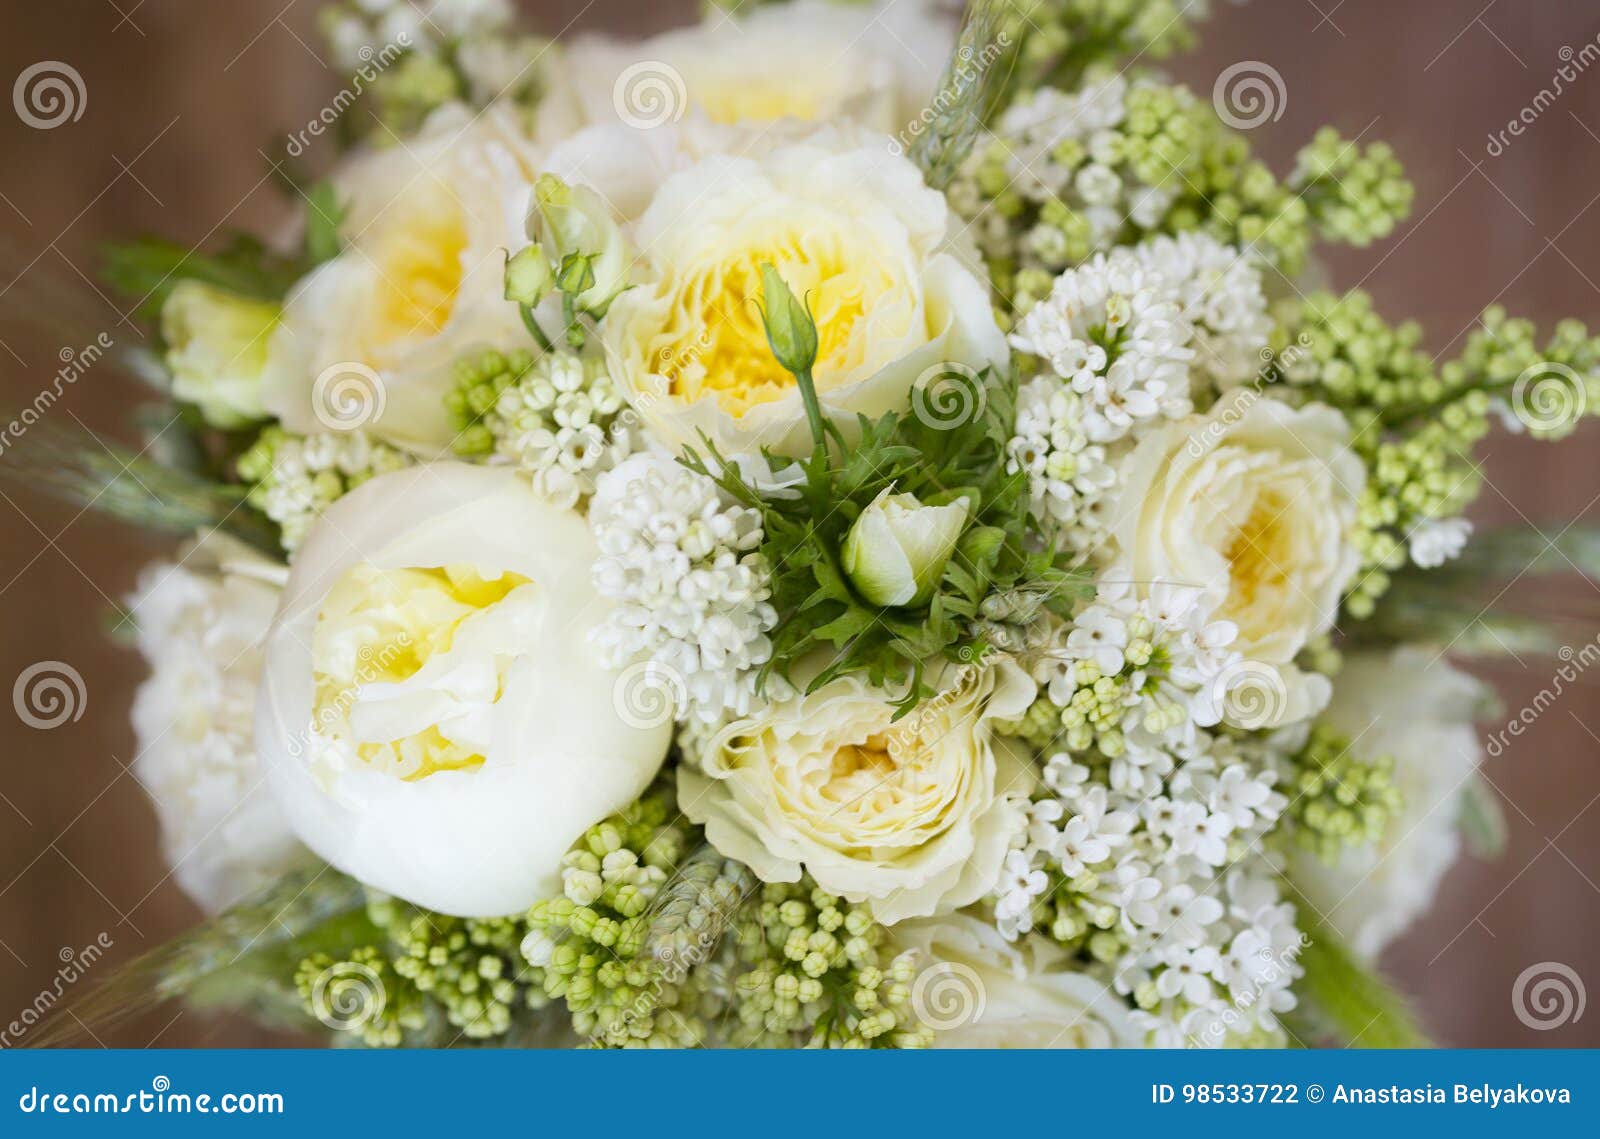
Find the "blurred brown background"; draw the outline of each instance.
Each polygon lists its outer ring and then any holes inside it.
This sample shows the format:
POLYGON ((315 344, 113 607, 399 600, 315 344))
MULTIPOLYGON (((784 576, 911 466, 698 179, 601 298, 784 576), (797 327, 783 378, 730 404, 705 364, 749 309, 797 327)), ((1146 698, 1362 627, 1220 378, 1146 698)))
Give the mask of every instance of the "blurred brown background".
MULTIPOLYGON (((1202 51, 1173 67, 1203 96, 1223 69, 1245 59, 1271 63, 1287 80, 1287 113, 1251 136, 1279 170, 1320 123, 1395 144, 1418 185, 1418 210, 1387 244, 1332 259, 1335 283, 1370 289, 1390 316, 1421 319, 1434 351, 1450 350, 1493 301, 1546 323, 1569 314, 1600 325, 1600 67, 1580 79, 1498 158, 1486 154, 1489 139, 1550 83, 1565 54, 1600 37, 1600 4, 1566 0, 1324 0, 1212 1, 1219 14, 1204 30, 1202 51)), ((7 85, 38 60, 68 61, 83 77, 88 98, 81 119, 47 131, 29 128, 8 107, 0 119, 0 281, 7 305, 41 296, 52 279, 91 290, 98 244, 111 236, 155 231, 192 245, 227 227, 269 227, 282 215, 261 154, 318 111, 339 84, 318 57, 314 0, 63 0, 47 5, 5 0, 0 75, 7 85)), ((126 769, 134 750, 126 713, 141 665, 104 639, 102 618, 161 545, 100 518, 7 491, 0 503, 0 687, 38 660, 68 661, 85 678, 88 702, 82 719, 45 732, 0 715, 0 1027, 55 979, 59 955, 108 935, 110 960, 126 960, 185 928, 198 914, 164 874, 152 813, 126 769)), ((1580 1046, 1600 1044, 1600 1011, 1553 1031, 1532 1032, 1512 1014, 1513 980, 1535 962, 1564 962, 1600 992, 1600 675, 1550 708, 1513 749, 1488 764, 1510 825, 1510 845, 1499 863, 1458 865, 1428 918, 1385 958, 1440 1041, 1452 1045, 1580 1046)), ((1498 435, 1486 445, 1488 485, 1475 513, 1481 524, 1531 522, 1552 537, 1573 520, 1600 521, 1600 427, 1555 448, 1498 435)), ((534 25, 548 33, 584 28, 651 30, 690 18, 693 0, 523 0, 534 25)), ((104 1039, 109 1046, 236 1045, 282 1041, 246 1024, 167 1010, 104 1039)), ((4 407, 21 406, 54 376, 63 340, 26 342, 0 328, 4 407)), ((96 382, 93 372, 68 390, 59 407, 96 430, 120 435, 139 393, 96 382)), ((1550 681, 1551 665, 1535 659, 1485 670, 1515 711, 1550 681)), ((1599 583, 1577 579, 1553 585, 1522 581, 1516 589, 1556 589, 1591 608, 1599 583)), ((137 329, 107 306, 99 317, 120 345, 135 342, 137 329)))

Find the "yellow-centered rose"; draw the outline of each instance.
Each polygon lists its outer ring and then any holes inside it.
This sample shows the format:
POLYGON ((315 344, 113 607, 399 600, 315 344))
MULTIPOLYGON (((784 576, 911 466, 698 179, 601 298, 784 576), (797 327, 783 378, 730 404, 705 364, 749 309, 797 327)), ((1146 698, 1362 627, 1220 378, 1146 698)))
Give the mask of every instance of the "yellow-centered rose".
POLYGON ((1020 717, 1035 696, 1035 685, 1015 662, 1001 656, 990 663, 947 669, 936 694, 897 721, 888 694, 851 675, 831 682, 814 692, 781 700, 725 727, 706 745, 698 767, 687 765, 680 770, 680 803, 688 818, 705 826, 708 840, 723 854, 748 864, 763 881, 797 881, 804 869, 825 889, 857 902, 866 900, 882 922, 946 912, 978 900, 993 887, 1005 853, 1024 821, 1021 806, 1032 782, 1025 765, 994 732, 996 723, 1020 717))
POLYGON ((815 318, 819 341, 813 377, 822 403, 848 428, 858 412, 873 417, 907 408, 918 376, 949 360, 976 368, 1007 361, 1007 344, 995 323, 985 287, 948 248, 951 214, 943 196, 925 185, 913 163, 890 154, 881 141, 828 131, 755 158, 715 155, 666 180, 635 227, 632 244, 641 251, 635 286, 616 300, 604 325, 606 350, 638 411, 656 432, 677 445, 696 445, 702 432, 730 453, 750 453, 764 446, 791 455, 809 451, 810 437, 795 380, 774 358, 763 329, 761 265, 770 262, 815 318))

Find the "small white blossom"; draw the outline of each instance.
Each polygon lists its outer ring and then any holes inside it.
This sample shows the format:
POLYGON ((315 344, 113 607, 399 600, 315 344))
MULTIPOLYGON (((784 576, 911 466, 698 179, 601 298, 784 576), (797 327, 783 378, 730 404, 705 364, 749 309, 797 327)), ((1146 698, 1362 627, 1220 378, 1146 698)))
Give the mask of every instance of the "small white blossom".
POLYGON ((1459 556, 1471 535, 1473 527, 1469 520, 1458 518, 1424 521, 1411 532, 1409 539, 1409 551, 1412 562, 1421 569, 1433 569, 1459 556))
POLYGON ((598 644, 610 665, 617 668, 643 655, 665 670, 684 700, 679 715, 710 722, 728 712, 743 716, 754 706, 756 671, 770 658, 771 644, 767 634, 778 621, 770 596, 768 567, 758 550, 762 537, 758 512, 727 502, 713 481, 663 456, 648 453, 635 456, 601 477, 588 516, 600 554, 593 573, 597 591, 619 604, 597 631, 598 644))

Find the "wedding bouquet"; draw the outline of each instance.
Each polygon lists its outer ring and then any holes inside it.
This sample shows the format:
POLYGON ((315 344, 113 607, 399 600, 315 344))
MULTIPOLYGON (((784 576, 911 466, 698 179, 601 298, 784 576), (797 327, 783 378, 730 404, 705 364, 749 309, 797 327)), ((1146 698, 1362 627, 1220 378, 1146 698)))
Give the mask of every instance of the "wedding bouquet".
POLYGON ((214 918, 112 983, 80 1016, 126 1013, 135 993, 232 1006, 357 1045, 1132 1046, 1414 1045, 1422 1033, 1372 961, 1424 909, 1462 844, 1490 854, 1500 828, 1472 723, 1488 693, 1443 656, 1557 649, 1563 628, 1494 591, 1504 577, 1596 557, 1586 532, 1548 548, 1519 531, 1474 535, 1464 516, 1482 481, 1471 451, 1493 423, 1557 440, 1600 402, 1600 341, 1568 322, 1542 343, 1530 324, 1494 310, 1442 366, 1361 294, 1314 286, 1318 243, 1369 245, 1407 216, 1413 194, 1389 148, 1319 132, 1285 174, 1254 158, 1244 132, 1274 117, 1283 81, 1267 64, 1239 64, 1199 95, 1161 75, 1156 62, 1190 43, 1204 5, 1173 0, 982 0, 963 14, 926 1, 712 5, 701 24, 634 43, 589 34, 554 43, 518 31, 503 0, 339 0, 321 18, 347 87, 289 142, 278 169, 298 194, 295 232, 200 252, 149 239, 114 249, 106 279, 151 319, 167 426, 142 455, 38 444, 50 483, 147 525, 199 533, 174 561, 147 569, 126 617, 152 670, 134 705, 139 775, 159 810, 174 877, 214 918), (300 177, 321 136, 338 157, 321 183, 300 177))

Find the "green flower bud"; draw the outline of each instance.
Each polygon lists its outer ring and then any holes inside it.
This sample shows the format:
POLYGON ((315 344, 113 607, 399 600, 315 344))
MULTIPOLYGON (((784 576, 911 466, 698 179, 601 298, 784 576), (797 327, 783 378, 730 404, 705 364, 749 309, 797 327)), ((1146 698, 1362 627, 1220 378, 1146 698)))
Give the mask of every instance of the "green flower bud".
POLYGON ((520 305, 531 307, 538 305, 555 285, 553 270, 542 248, 537 244, 532 244, 507 259, 504 280, 504 294, 506 299, 520 305))
POLYGON ((569 185, 553 175, 544 174, 535 182, 534 205, 528 220, 528 236, 542 247, 550 262, 561 266, 587 263, 586 287, 573 298, 576 308, 600 318, 618 295, 628 287, 627 275, 630 258, 621 230, 602 198, 589 187, 569 185))
POLYGON ((964 500, 941 506, 925 506, 912 494, 892 494, 887 488, 865 509, 849 531, 841 553, 843 568, 860 595, 872 604, 887 607, 917 607, 927 604, 967 523, 968 507, 964 500))
POLYGON ((809 373, 814 364, 818 348, 818 337, 815 323, 805 305, 796 297, 772 264, 765 263, 761 266, 764 300, 762 312, 766 335, 775 358, 787 370, 794 374, 809 373))

